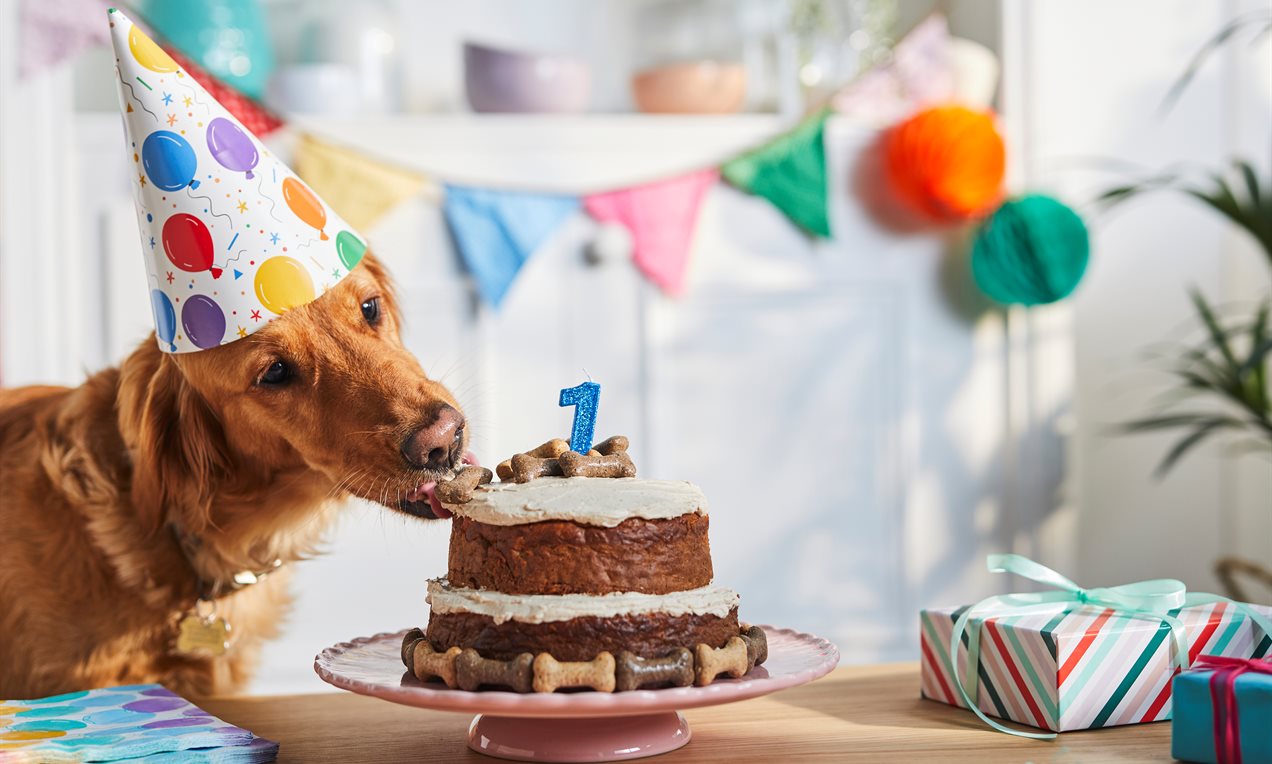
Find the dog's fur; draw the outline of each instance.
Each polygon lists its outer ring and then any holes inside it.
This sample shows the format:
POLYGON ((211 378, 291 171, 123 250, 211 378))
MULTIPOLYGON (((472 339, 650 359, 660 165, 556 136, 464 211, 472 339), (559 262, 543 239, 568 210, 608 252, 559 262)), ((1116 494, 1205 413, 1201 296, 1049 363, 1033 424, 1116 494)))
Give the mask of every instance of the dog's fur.
MULTIPOLYGON (((399 339, 399 316, 384 268, 370 254, 326 295, 279 318, 249 337, 206 352, 177 355, 160 353, 152 336, 117 368, 99 372, 77 388, 31 387, 0 391, 0 698, 26 698, 103 685, 161 682, 177 692, 201 695, 234 691, 250 677, 262 642, 275 634, 288 604, 287 565, 258 583, 217 599, 217 610, 232 623, 234 642, 224 658, 189 658, 173 653, 177 619, 195 603, 199 581, 226 582, 238 571, 265 569, 275 558, 289 563, 312 551, 342 498, 352 494, 428 517, 405 498, 438 475, 411 466, 398 450, 407 434, 428 423, 444 405, 460 406, 442 384, 429 380, 399 339), (295 367, 295 377, 279 387, 260 384, 261 375, 278 358, 295 367), (377 326, 365 320, 361 305, 380 297, 381 316, 377 326), (193 555, 182 554, 173 527, 199 542, 193 555)), ((463 451, 463 433, 450 457, 454 462, 463 451)))

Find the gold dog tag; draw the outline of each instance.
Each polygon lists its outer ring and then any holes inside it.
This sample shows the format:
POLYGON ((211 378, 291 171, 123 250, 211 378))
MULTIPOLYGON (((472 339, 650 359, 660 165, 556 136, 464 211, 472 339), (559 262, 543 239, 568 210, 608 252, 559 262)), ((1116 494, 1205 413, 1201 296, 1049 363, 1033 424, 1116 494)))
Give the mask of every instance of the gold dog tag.
POLYGON ((231 626, 227 620, 216 615, 214 604, 201 600, 193 611, 186 614, 180 621, 176 647, 177 652, 187 655, 202 657, 221 657, 228 651, 231 626), (206 604, 211 607, 210 612, 202 613, 199 606, 206 604))

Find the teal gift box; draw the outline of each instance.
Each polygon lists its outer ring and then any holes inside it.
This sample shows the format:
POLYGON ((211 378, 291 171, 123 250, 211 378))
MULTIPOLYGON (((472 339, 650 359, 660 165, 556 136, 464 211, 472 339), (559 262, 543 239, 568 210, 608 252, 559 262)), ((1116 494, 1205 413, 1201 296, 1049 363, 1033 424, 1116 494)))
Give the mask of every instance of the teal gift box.
POLYGON ((1172 756, 1180 760, 1213 764, 1255 764, 1272 762, 1272 659, 1257 660, 1221 659, 1203 655, 1192 670, 1181 673, 1173 680, 1174 710, 1172 725, 1172 756))

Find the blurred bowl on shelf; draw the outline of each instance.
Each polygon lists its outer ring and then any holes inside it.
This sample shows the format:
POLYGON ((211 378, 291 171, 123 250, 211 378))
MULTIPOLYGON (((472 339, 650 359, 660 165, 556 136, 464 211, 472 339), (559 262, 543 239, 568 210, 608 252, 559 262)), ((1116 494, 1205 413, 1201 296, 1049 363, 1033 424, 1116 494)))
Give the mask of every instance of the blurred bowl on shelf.
POLYGON ((564 55, 523 52, 466 42, 464 46, 465 80, 467 98, 474 111, 485 113, 578 113, 586 110, 590 98, 591 74, 587 64, 576 58, 564 55))
POLYGON ((633 96, 640 111, 647 113, 706 114, 728 114, 737 112, 743 107, 746 91, 746 70, 741 64, 711 60, 700 60, 663 65, 645 70, 635 75, 632 80, 633 96))

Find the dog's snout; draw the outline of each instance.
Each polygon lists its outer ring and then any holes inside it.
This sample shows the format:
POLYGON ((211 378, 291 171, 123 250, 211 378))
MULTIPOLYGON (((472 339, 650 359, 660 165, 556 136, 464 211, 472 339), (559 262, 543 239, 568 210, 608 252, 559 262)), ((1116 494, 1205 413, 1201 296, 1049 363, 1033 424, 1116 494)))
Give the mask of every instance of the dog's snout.
POLYGON ((451 405, 443 405, 430 423, 416 430, 405 439, 401 447, 401 452, 405 460, 412 468, 439 471, 446 471, 453 467, 462 451, 463 430, 465 425, 464 416, 451 405))

